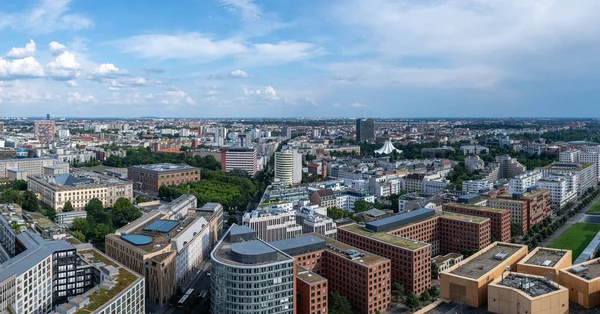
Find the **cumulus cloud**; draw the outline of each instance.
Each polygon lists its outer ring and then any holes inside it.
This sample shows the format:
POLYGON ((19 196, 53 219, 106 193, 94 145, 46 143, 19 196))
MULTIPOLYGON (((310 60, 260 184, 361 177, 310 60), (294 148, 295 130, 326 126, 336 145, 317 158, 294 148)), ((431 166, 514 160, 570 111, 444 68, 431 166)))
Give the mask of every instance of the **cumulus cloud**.
POLYGON ((64 30, 75 31, 92 27, 93 23, 89 18, 77 13, 70 13, 70 4, 71 0, 39 0, 33 8, 21 12, 13 13, 6 13, 0 12, 0 28, 7 27, 24 30, 34 33, 43 34, 50 33, 55 31, 64 30))
POLYGON ((78 85, 76 81, 74 80, 69 80, 64 82, 66 86, 71 87, 77 87, 78 85))
POLYGON ((278 100, 279 98, 275 89, 271 86, 267 86, 263 89, 258 89, 254 90, 244 89, 244 94, 246 95, 250 95, 262 100, 278 100))
POLYGON ((66 46, 55 41, 52 41, 48 46, 50 53, 55 56, 59 55, 67 50, 67 48, 66 46))
POLYGON ((46 67, 48 76, 54 79, 61 80, 71 80, 78 77, 80 75, 79 71, 80 65, 75 59, 75 55, 68 51, 64 51, 56 57, 54 61, 50 62, 46 67))
POLYGON ((42 77, 44 76, 44 72, 43 68, 39 62, 32 57, 26 57, 26 58, 9 61, 4 59, 0 59, 0 79, 6 79, 8 80, 22 78, 29 78, 42 77))
POLYGON ((83 95, 78 92, 72 92, 68 94, 67 101, 70 103, 95 103, 97 102, 96 98, 92 95, 91 94, 87 94, 83 95))
POLYGON ((176 88, 171 89, 166 91, 161 95, 155 95, 160 99, 160 103, 169 105, 184 104, 192 105, 196 104, 195 100, 191 97, 185 92, 181 90, 176 88))
POLYGON ((238 69, 230 72, 226 74, 212 74, 207 76, 207 79, 221 80, 228 79, 246 79, 251 77, 251 75, 246 72, 242 70, 238 69))
POLYGON ((37 52, 36 48, 36 44, 32 39, 28 44, 26 44, 24 48, 20 48, 14 47, 8 52, 6 56, 7 58, 16 59, 20 59, 28 57, 33 57, 36 53, 37 52))
POLYGON ((249 78, 250 76, 249 74, 242 70, 239 69, 231 72, 230 71, 230 76, 234 78, 249 78))

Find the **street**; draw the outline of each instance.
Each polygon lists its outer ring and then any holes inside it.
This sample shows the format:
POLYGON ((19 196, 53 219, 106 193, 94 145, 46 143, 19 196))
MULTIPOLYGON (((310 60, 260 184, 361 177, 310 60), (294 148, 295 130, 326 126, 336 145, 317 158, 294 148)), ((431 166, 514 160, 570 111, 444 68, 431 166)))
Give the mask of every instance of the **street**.
POLYGON ((196 290, 194 299, 190 300, 187 305, 183 308, 176 308, 167 310, 166 313, 182 314, 189 313, 198 313, 203 314, 197 310, 201 308, 203 303, 208 301, 208 296, 210 296, 210 276, 208 276, 208 272, 204 271, 196 279, 190 287, 196 290), (207 296, 200 302, 195 302, 203 290, 207 290, 207 296))

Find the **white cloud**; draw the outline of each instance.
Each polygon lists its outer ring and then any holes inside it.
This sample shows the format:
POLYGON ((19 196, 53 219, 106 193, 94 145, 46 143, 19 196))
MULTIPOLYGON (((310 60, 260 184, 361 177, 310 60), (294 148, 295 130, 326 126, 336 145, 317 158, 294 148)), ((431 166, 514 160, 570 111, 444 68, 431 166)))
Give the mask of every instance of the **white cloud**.
POLYGON ((239 69, 231 72, 230 71, 230 76, 234 78, 249 78, 250 76, 249 74, 242 70, 239 69))
POLYGON ((25 30, 33 33, 42 34, 63 30, 75 31, 92 27, 93 23, 90 19, 80 14, 73 13, 69 13, 70 0, 41 0, 31 9, 26 11, 15 13, 4 13, 0 12, 0 28, 8 27, 25 30))
POLYGON ((96 103, 97 101, 96 99, 93 95, 89 94, 82 95, 78 92, 72 92, 68 94, 67 102, 72 103, 96 103))
POLYGON ((70 81, 66 81, 64 82, 66 86, 71 87, 77 87, 78 85, 76 81, 74 80, 68 80, 70 81))
POLYGON ((174 89, 165 91, 163 95, 156 95, 161 99, 159 103, 172 105, 173 104, 185 104, 192 105, 196 104, 195 100, 182 90, 174 88, 174 89))
POLYGON ((18 80, 8 82, 0 82, 0 103, 5 102, 13 104, 29 104, 53 101, 60 99, 60 96, 53 93, 43 92, 38 88, 34 87, 29 84, 24 84, 18 80))
POLYGON ((42 77, 44 76, 44 72, 43 68, 35 58, 31 57, 26 57, 26 58, 9 61, 4 59, 0 59, 0 79, 8 79, 8 80, 20 78, 29 78, 42 77))
POLYGON ((247 21, 251 21, 260 20, 262 13, 262 9, 252 0, 220 0, 221 4, 227 7, 229 11, 239 16, 243 20, 247 21))
POLYGON ((121 72, 122 71, 113 64, 102 64, 91 72, 94 74, 100 76, 110 76, 115 75, 121 72))
POLYGON ((250 90, 245 88, 244 89, 244 94, 247 95, 251 95, 259 99, 264 100, 278 100, 279 98, 275 89, 271 86, 267 86, 263 89, 250 90))
POLYGON ((54 61, 49 63, 47 66, 47 75, 52 78, 59 80, 71 80, 78 77, 80 75, 79 71, 80 65, 75 59, 75 55, 69 51, 65 51, 56 57, 54 61))
POLYGON ((187 59, 196 62, 203 63, 233 56, 245 65, 273 65, 307 59, 324 53, 322 49, 310 43, 285 41, 274 43, 249 43, 240 38, 232 38, 217 40, 205 34, 197 33, 186 33, 174 35, 160 34, 134 36, 113 42, 125 52, 134 54, 144 58, 159 59, 165 60, 170 59, 187 59))
POLYGON ((59 55, 64 52, 67 51, 67 47, 55 41, 51 41, 53 42, 49 43, 48 47, 52 55, 56 56, 59 55))
POLYGON ((30 40, 30 42, 26 44, 24 48, 18 48, 14 47, 7 53, 6 57, 9 58, 16 59, 20 59, 28 57, 33 57, 36 53, 37 52, 36 47, 36 43, 32 40, 30 40))
POLYGON ((363 108, 367 107, 366 105, 359 102, 355 102, 350 104, 350 107, 355 108, 363 108))

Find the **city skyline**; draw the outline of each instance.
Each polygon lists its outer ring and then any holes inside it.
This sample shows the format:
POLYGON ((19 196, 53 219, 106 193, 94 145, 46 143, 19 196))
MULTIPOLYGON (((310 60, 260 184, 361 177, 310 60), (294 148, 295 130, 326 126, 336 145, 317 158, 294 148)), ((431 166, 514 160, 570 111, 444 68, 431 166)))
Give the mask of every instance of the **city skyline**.
POLYGON ((3 39, 0 49, 0 108, 4 117, 40 116, 42 112, 51 112, 57 117, 232 117, 536 117, 598 117, 595 92, 598 79, 597 45, 593 25, 598 24, 599 4, 590 0, 542 2, 530 1, 442 1, 418 2, 381 0, 371 1, 304 1, 300 7, 295 1, 216 0, 180 2, 178 6, 140 1, 91 3, 78 0, 41 0, 5 4, 0 11, 0 33, 3 39))

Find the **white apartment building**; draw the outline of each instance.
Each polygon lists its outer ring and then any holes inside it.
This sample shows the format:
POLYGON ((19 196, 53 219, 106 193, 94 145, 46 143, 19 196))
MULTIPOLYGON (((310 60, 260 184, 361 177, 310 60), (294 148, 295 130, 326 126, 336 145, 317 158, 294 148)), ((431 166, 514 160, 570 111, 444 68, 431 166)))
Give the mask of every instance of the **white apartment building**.
POLYGON ((296 213, 296 220, 299 225, 302 226, 302 234, 313 233, 317 233, 330 238, 336 239, 337 231, 337 227, 335 222, 330 218, 324 215, 319 214, 315 212, 316 206, 307 206, 299 209, 296 213))
POLYGON ((559 153, 559 161, 562 162, 579 162, 579 156, 581 152, 580 150, 568 150, 559 153))
POLYGON ((547 176, 537 182, 537 186, 543 189, 548 189, 551 193, 551 207, 557 209, 562 207, 571 201, 575 200, 577 196, 576 182, 577 178, 574 174, 557 174, 547 176))
POLYGON ((536 185, 537 181, 542 179, 543 175, 541 171, 537 170, 533 170, 516 176, 511 179, 509 184, 509 188, 508 192, 511 194, 519 193, 523 193, 527 191, 527 189, 536 185))
POLYGON ((363 200, 367 202, 374 203, 375 201, 375 196, 369 193, 362 192, 349 190, 344 191, 335 191, 334 193, 336 197, 336 206, 343 209, 347 211, 353 212, 354 208, 354 203, 359 200, 363 200))
POLYGON ((462 184, 462 191, 467 194, 479 194, 481 190, 486 190, 486 189, 490 190, 493 189, 493 184, 485 180, 467 180, 469 181, 464 181, 462 184))
POLYGON ((578 195, 582 195, 587 189, 597 186, 598 181, 597 168, 594 164, 588 163, 572 163, 554 162, 554 163, 543 168, 541 168, 545 178, 554 175, 564 175, 569 173, 573 173, 577 177, 576 182, 576 188, 578 195))
POLYGON ((9 178, 9 169, 19 169, 25 171, 27 174, 27 176, 43 175, 46 167, 58 167, 61 169, 61 173, 69 173, 69 165, 61 162, 53 158, 25 158, 23 159, 14 159, 0 160, 0 178, 9 178))
POLYGON ((66 129, 59 129, 58 132, 58 136, 60 139, 64 139, 70 137, 70 130, 66 129))
POLYGON ((193 222, 186 227, 178 234, 171 239, 171 245, 173 249, 177 251, 176 264, 176 281, 178 285, 181 284, 195 275, 200 266, 201 262, 205 260, 209 253, 211 248, 210 229, 208 221, 203 217, 197 217, 193 222))
POLYGON ((79 211, 65 212, 61 212, 57 213, 54 220, 57 224, 61 225, 70 226, 76 218, 81 218, 85 219, 87 217, 87 213, 84 209, 79 211))
POLYGON ((222 171, 229 172, 235 169, 240 169, 246 171, 250 176, 254 176, 258 171, 258 162, 257 153, 256 149, 250 148, 243 148, 225 147, 221 149, 221 163, 222 171))
POLYGON ((600 153, 596 152, 586 152, 588 151, 580 153, 579 158, 579 162, 582 163, 593 163, 596 169, 596 173, 598 177, 599 182, 600 180, 600 153))
POLYGON ((302 179, 302 155, 296 150, 290 149, 286 149, 275 153, 275 171, 274 178, 278 179, 282 182, 289 184, 297 184, 301 183, 302 179))
POLYGON ((428 194, 432 194, 436 193, 445 189, 449 183, 450 182, 440 175, 441 174, 435 173, 437 174, 427 175, 423 178, 422 192, 428 194))

